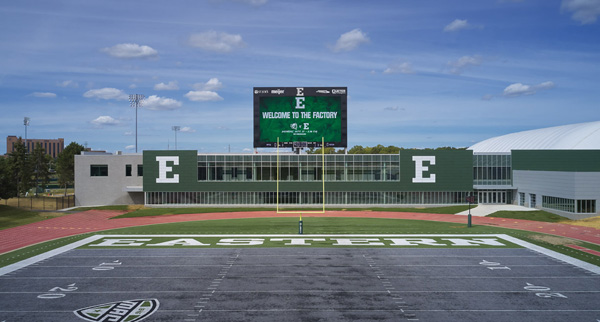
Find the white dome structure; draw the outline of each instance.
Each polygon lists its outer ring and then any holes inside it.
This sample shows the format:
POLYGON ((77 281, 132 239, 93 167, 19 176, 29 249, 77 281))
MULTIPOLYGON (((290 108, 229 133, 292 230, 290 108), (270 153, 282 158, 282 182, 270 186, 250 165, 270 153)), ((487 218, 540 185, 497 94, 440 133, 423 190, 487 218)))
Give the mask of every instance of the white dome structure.
POLYGON ((519 132, 509 134, 488 139, 467 148, 475 153, 510 153, 511 150, 600 150, 600 121, 591 122, 559 126, 539 129, 519 132))

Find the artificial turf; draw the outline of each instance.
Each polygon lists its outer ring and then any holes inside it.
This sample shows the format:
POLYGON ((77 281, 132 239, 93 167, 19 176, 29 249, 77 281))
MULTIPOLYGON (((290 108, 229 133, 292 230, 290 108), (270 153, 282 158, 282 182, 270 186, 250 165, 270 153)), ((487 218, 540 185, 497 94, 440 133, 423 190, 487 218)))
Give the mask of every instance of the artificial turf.
MULTIPOLYGON (((576 244, 594 250, 600 251, 600 246, 566 238, 536 233, 489 226, 476 225, 468 228, 466 224, 411 220, 370 218, 318 217, 303 217, 304 234, 474 234, 507 234, 544 247, 600 266, 600 257, 584 253, 565 246, 569 244, 576 244)), ((102 234, 106 235, 115 234, 123 235, 144 234, 171 234, 175 235, 202 234, 298 234, 298 218, 291 217, 279 218, 260 218, 198 221, 141 226, 110 230, 73 236, 35 245, 0 255, 0 267, 19 261, 84 238, 94 234, 102 234)))

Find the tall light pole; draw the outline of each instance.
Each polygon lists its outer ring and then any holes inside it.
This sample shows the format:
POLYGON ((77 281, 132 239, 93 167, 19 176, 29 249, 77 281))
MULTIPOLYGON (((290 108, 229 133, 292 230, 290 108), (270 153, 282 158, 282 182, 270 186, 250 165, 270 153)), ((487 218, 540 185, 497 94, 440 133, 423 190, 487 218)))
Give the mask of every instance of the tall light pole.
POLYGON ((177 150, 177 131, 180 131, 180 126, 172 126, 172 129, 175 133, 175 150, 177 150))
POLYGON ((138 151, 138 138, 137 129, 138 131, 137 121, 138 107, 142 107, 142 101, 144 100, 145 96, 142 94, 130 94, 129 97, 130 105, 131 107, 135 107, 136 111, 136 131, 135 136, 136 134, 136 141, 135 146, 136 154, 138 151))
POLYGON ((25 141, 26 151, 29 152, 29 149, 27 143, 27 127, 29 126, 30 122, 30 118, 28 117, 24 117, 25 134, 25 141))

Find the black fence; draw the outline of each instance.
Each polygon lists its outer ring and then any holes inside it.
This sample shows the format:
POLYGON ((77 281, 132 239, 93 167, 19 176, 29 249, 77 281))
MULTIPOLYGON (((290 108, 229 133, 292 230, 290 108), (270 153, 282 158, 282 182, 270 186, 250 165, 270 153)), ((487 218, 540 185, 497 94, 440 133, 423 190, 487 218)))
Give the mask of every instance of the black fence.
POLYGON ((0 203, 6 205, 23 209, 36 210, 59 210, 76 206, 75 205, 75 195, 69 195, 65 196, 50 197, 44 196, 18 197, 7 199, 1 200, 0 203))

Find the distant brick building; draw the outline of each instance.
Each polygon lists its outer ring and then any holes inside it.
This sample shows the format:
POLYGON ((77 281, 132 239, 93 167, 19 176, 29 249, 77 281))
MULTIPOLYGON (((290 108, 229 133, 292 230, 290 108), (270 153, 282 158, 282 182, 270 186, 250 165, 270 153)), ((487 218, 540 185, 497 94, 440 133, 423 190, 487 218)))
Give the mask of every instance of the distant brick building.
MULTIPOLYGON (((35 149, 36 144, 39 143, 44 149, 46 153, 54 158, 56 158, 60 152, 62 152, 64 148, 64 138, 59 138, 57 139, 27 139, 27 143, 23 138, 22 141, 26 146, 27 150, 31 152, 35 149)), ((7 154, 12 153, 15 149, 15 145, 18 140, 18 136, 7 136, 7 154)))

